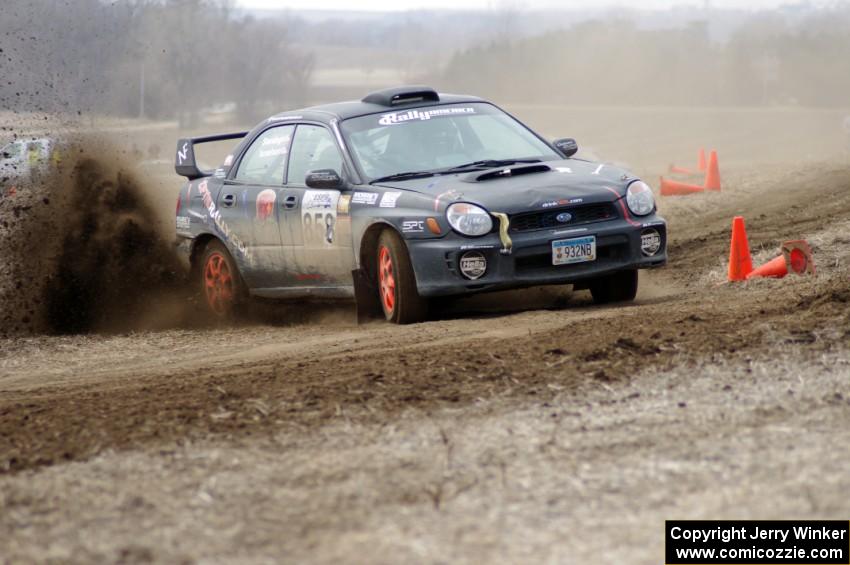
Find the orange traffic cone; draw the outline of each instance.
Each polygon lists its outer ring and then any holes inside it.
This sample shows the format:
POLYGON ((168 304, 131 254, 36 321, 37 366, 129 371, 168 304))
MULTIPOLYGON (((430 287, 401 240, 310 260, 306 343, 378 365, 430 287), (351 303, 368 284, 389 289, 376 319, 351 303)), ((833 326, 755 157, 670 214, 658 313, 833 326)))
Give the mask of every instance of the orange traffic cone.
POLYGON ((673 174, 692 175, 693 173, 691 170, 673 165, 672 163, 669 167, 669 172, 673 174))
POLYGON ((704 192, 704 187, 699 186, 666 179, 661 176, 660 185, 660 194, 666 196, 687 195, 697 193, 704 192))
POLYGON ((737 216, 733 218, 732 227, 732 232, 728 270, 728 281, 744 281, 753 269, 744 220, 742 216, 737 216))
POLYGON ((815 267, 811 248, 805 240, 791 240, 782 244, 782 252, 791 271, 796 274, 815 274, 815 267))
POLYGON ((787 263, 786 259, 784 255, 780 255, 755 269, 746 276, 747 280, 754 278, 764 277, 775 278, 782 278, 786 276, 788 272, 787 263))
POLYGON ((696 172, 689 169, 683 167, 679 167, 673 164, 669 165, 669 172, 673 174, 692 175, 696 174, 700 172, 705 172, 707 168, 706 165, 705 149, 701 147, 698 157, 698 167, 696 172))
POLYGON ((797 274, 814 274, 814 264, 811 249, 807 242, 803 240, 794 240, 783 243, 782 248, 782 254, 754 270, 746 277, 747 279, 759 277, 783 278, 790 272, 797 274))
POLYGON ((720 191, 721 189, 721 184, 717 153, 716 151, 712 150, 710 154, 707 173, 705 180, 705 190, 720 191))

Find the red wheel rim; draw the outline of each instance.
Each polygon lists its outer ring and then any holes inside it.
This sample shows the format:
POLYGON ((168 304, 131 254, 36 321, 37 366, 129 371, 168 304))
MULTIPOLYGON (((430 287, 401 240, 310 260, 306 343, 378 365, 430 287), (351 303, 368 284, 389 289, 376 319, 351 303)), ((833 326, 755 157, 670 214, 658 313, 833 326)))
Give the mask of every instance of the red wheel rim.
POLYGON ((223 316, 228 313, 233 303, 234 293, 232 273, 225 257, 220 252, 213 252, 207 259, 204 269, 204 287, 206 299, 211 310, 218 316, 223 316))
POLYGON ((389 249, 385 246, 381 246, 379 253, 378 269, 381 303, 387 315, 393 315, 396 298, 396 286, 393 262, 389 249))

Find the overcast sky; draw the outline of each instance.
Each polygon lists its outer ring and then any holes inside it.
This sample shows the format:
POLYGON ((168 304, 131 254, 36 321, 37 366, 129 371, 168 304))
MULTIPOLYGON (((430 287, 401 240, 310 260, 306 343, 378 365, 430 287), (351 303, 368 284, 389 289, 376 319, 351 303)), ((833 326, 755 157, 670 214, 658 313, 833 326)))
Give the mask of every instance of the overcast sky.
MULTIPOLYGON (((636 8, 664 9, 679 5, 685 5, 701 7, 706 3, 702 0, 594 0, 590 2, 584 0, 402 0, 236 0, 239 5, 248 8, 275 9, 295 9, 365 10, 382 11, 420 9, 424 8, 437 9, 451 8, 458 9, 483 9, 503 6, 533 8, 550 8, 579 9, 591 7, 595 8, 620 5, 636 8)), ((775 7, 779 5, 804 2, 784 0, 710 0, 711 5, 717 7, 758 9, 775 7)), ((823 4, 827 1, 813 0, 810 4, 823 4)))

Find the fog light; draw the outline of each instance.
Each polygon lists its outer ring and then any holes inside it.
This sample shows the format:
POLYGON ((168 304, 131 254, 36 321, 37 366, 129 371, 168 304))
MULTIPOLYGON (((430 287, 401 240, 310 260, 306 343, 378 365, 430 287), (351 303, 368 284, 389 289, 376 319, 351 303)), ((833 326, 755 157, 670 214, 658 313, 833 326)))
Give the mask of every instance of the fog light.
POLYGON ((471 280, 476 280, 483 276, 486 272, 487 264, 485 256, 481 252, 475 251, 470 251, 463 254, 460 259, 460 270, 463 276, 471 280))
POLYGON ((661 235, 656 229, 645 229, 641 235, 641 251, 646 256, 654 256, 661 249, 661 235))

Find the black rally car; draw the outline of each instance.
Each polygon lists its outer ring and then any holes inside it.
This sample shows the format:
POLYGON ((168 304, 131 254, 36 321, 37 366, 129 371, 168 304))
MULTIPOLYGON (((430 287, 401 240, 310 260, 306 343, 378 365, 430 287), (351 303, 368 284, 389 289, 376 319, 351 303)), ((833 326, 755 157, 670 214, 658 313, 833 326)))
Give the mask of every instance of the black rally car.
POLYGON ((375 92, 358 101, 337 103, 288 112, 269 118, 249 132, 178 140, 175 171, 189 179, 177 202, 178 249, 191 266, 210 313, 223 318, 234 313, 241 299, 251 296, 270 298, 356 298, 359 315, 377 315, 399 324, 419 321, 426 317, 428 298, 551 284, 575 284, 577 288, 589 288, 598 303, 632 300, 637 292, 637 269, 661 266, 666 262, 666 224, 657 214, 652 191, 645 183, 619 168, 575 158, 577 144, 569 138, 550 143, 495 105, 476 97, 441 94, 427 87, 402 87, 375 92), (243 139, 216 171, 202 171, 195 162, 195 144, 229 139, 243 139))

